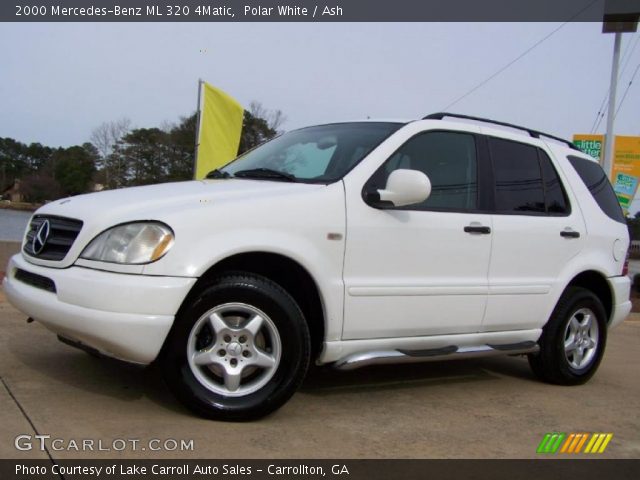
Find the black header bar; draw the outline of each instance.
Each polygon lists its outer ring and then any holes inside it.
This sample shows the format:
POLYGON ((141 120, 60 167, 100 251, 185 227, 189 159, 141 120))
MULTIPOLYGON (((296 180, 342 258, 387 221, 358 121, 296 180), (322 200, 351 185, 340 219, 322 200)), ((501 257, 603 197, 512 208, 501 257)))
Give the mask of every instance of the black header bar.
MULTIPOLYGON (((108 0, 3 0, 0 4, 0 21, 5 22, 452 22, 456 21, 475 22, 602 22, 605 13, 616 14, 610 10, 618 5, 610 0, 328 0, 108 0)), ((624 0, 625 15, 640 13, 640 0, 624 0)))

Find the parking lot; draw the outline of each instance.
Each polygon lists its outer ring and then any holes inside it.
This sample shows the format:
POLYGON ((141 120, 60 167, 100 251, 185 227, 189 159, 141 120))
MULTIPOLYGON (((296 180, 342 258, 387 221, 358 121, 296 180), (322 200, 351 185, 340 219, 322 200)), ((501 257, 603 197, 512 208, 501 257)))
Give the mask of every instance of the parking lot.
POLYGON ((0 418, 3 433, 0 445, 1 458, 46 458, 47 453, 36 449, 20 451, 14 447, 15 436, 40 434, 62 439, 50 453, 53 458, 191 458, 531 458, 545 432, 612 432, 614 436, 603 457, 637 458, 640 454, 640 380, 640 315, 635 314, 610 335, 608 351, 598 373, 588 384, 580 387, 556 387, 535 381, 524 358, 496 358, 483 360, 376 367, 344 373, 314 368, 302 388, 284 408, 265 419, 251 423, 221 423, 199 419, 186 410, 168 393, 156 368, 141 369, 105 359, 99 359, 65 345, 38 323, 27 324, 23 315, 11 307, 0 292, 0 418), (125 450, 98 450, 79 452, 68 445, 86 439, 102 442, 102 448, 112 447, 114 439, 140 440, 135 451, 129 442, 125 450), (193 450, 150 451, 147 446, 152 439, 193 440, 193 450))

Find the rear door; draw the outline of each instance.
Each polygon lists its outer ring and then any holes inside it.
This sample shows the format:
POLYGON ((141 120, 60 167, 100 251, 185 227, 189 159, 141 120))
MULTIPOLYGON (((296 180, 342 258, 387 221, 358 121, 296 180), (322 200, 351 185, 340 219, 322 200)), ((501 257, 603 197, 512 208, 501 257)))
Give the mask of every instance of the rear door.
POLYGON ((493 216, 493 242, 489 273, 489 295, 482 331, 488 331, 539 328, 546 321, 552 307, 552 301, 549 294, 565 263, 578 254, 583 246, 586 232, 582 215, 577 205, 572 208, 560 176, 554 166, 546 149, 504 138, 488 137, 489 150, 492 162, 495 191, 495 212, 493 216))

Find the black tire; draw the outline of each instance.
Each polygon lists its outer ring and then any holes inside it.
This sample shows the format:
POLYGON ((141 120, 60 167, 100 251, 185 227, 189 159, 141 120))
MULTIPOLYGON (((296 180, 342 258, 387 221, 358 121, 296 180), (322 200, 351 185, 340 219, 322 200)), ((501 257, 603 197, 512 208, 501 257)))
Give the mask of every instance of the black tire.
POLYGON ((537 377, 546 382, 559 385, 577 385, 585 383, 594 375, 602 359, 606 347, 607 331, 606 312, 599 298, 592 291, 579 287, 569 287, 561 297, 543 331, 539 341, 540 347, 540 352, 528 356, 530 366, 537 377), (589 362, 578 368, 572 365, 565 351, 565 337, 569 323, 572 319, 581 309, 587 309, 593 312, 598 330, 597 344, 589 362))
MULTIPOLYGON (((278 409, 293 395, 305 377, 311 354, 311 346, 309 330, 301 310, 291 296, 281 287, 267 278, 252 274, 232 273, 216 278, 179 312, 162 354, 161 364, 165 381, 169 388, 180 401, 197 414, 210 419, 233 421, 245 421, 260 418, 278 409), (269 317, 277 330, 280 342, 280 360, 273 369, 272 377, 259 390, 240 396, 227 396, 206 387, 195 375, 187 358, 189 337, 196 322, 215 307, 230 303, 241 303, 258 309, 269 317)), ((212 349, 218 348, 214 340, 212 349)))

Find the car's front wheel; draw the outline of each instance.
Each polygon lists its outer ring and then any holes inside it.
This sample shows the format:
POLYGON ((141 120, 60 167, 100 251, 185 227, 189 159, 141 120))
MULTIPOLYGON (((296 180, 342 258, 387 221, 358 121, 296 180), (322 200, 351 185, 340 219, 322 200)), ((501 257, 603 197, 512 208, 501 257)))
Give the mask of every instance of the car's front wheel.
POLYGON ((219 277, 199 293, 195 299, 180 312, 162 355, 162 368, 167 385, 183 403, 197 413, 208 418, 224 420, 248 420, 263 416, 277 409, 291 397, 304 378, 310 359, 310 341, 308 328, 302 313, 292 297, 277 284, 261 276, 245 274, 230 274, 219 277))

